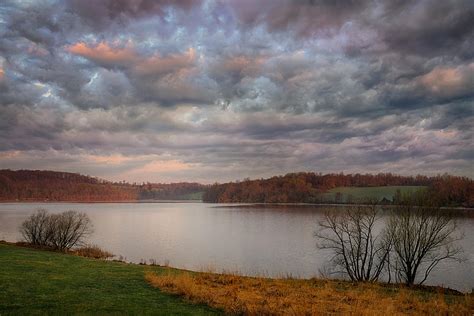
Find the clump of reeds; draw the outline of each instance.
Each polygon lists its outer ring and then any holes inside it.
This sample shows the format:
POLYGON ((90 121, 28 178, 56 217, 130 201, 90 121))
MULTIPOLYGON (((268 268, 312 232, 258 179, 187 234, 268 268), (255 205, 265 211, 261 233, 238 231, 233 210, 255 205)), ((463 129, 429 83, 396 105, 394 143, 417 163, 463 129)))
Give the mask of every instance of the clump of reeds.
POLYGON ((447 300, 447 295, 441 292, 431 293, 403 287, 386 287, 378 284, 366 283, 353 283, 341 281, 321 280, 272 279, 248 277, 233 275, 205 273, 171 272, 158 275, 148 271, 145 277, 151 285, 169 293, 180 295, 193 303, 203 303, 231 314, 260 315, 298 315, 343 314, 368 315, 446 314, 471 315, 474 308, 473 295, 451 295, 447 300))
POLYGON ((106 259, 114 257, 115 256, 111 253, 103 249, 96 245, 86 245, 84 246, 71 251, 75 254, 79 256, 98 259, 106 259))

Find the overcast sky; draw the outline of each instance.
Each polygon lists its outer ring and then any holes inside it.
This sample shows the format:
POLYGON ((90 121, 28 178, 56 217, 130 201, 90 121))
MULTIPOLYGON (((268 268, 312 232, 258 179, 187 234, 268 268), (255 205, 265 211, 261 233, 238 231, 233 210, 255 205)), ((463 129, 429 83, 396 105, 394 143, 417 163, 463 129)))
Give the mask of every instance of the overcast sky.
POLYGON ((167 182, 187 180, 207 183, 268 176, 299 171, 332 172, 392 172, 402 174, 450 174, 473 176, 474 74, 474 0, 387 0, 361 1, 323 0, 211 0, 207 1, 137 0, 22 0, 2 0, 0 4, 0 168, 49 169, 84 173, 112 180, 167 182))

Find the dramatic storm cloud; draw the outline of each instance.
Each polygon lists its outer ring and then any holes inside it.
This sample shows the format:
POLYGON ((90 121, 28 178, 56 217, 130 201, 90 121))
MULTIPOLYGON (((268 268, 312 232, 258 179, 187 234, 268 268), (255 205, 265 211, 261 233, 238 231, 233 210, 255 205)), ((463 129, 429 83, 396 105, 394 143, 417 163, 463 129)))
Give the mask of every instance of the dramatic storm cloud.
POLYGON ((446 172, 474 177, 474 2, 470 0, 385 0, 350 1, 330 0, 205 0, 201 1, 141 0, 3 0, 0 5, 0 168, 20 168, 74 171, 116 180, 164 182, 186 180, 209 182, 262 177, 296 171, 336 172, 381 172, 437 174, 446 172))

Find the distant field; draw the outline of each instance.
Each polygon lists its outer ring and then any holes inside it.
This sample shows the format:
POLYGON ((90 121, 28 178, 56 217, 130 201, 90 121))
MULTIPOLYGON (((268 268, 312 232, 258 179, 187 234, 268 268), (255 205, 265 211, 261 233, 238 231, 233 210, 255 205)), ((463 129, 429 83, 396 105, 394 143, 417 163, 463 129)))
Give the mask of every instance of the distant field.
POLYGON ((379 201, 386 199, 392 201, 393 197, 399 189, 403 193, 414 192, 421 189, 426 189, 426 186, 379 186, 377 187, 339 187, 332 189, 328 192, 320 195, 324 203, 325 202, 334 202, 347 203, 353 201, 358 201, 366 199, 376 199, 379 201), (338 193, 340 193, 340 197, 339 201, 336 201, 338 193))
POLYGON ((202 200, 202 197, 204 193, 203 191, 199 191, 201 192, 196 192, 182 195, 177 198, 179 200, 202 200))

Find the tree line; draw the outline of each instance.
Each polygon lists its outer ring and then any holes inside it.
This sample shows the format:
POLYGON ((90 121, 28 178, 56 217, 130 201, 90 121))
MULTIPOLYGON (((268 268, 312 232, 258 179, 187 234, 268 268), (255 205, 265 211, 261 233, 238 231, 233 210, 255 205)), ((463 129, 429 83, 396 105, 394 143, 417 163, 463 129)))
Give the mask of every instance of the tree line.
POLYGON ((421 175, 411 176, 402 176, 389 173, 369 174, 326 174, 307 172, 293 173, 282 176, 277 176, 266 179, 249 180, 211 185, 203 195, 203 202, 222 203, 236 202, 257 203, 319 203, 323 202, 321 195, 331 189, 338 187, 367 187, 390 186, 426 186, 433 199, 444 205, 473 207, 474 203, 474 182, 470 178, 447 175, 441 175, 430 177, 421 175))
POLYGON ((16 171, 8 170, 0 170, 0 201, 101 201, 130 201, 148 199, 179 199, 186 198, 187 195, 204 191, 206 186, 196 183, 174 183, 170 184, 150 183, 128 183, 124 181, 118 182, 114 182, 74 173, 50 171, 30 170, 20 170, 16 171))
MULTIPOLYGON (((0 170, 0 201, 113 201, 201 199, 205 202, 216 203, 241 202, 250 203, 323 203, 322 194, 337 187, 421 186, 425 186, 432 195, 441 205, 474 207, 474 182, 470 178, 447 175, 441 175, 430 177, 421 175, 411 176, 402 176, 389 173, 369 174, 325 174, 308 172, 302 173, 293 173, 282 176, 277 176, 266 179, 247 180, 221 184, 207 185, 186 182, 166 184, 158 183, 128 183, 124 181, 116 182, 108 181, 75 173, 32 170, 14 170, 0 170)), ((396 194, 392 200, 396 203, 396 194)))

